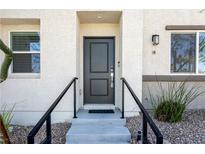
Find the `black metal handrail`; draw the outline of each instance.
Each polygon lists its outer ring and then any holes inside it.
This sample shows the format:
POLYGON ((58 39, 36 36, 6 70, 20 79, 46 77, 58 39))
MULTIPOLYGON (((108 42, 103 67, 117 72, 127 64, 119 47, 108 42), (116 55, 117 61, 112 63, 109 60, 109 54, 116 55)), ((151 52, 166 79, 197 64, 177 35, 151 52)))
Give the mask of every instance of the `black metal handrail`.
POLYGON ((139 107, 142 113, 143 117, 143 123, 142 134, 143 132, 142 138, 142 142, 143 144, 147 144, 150 143, 147 137, 147 122, 154 133, 156 137, 156 143, 159 144, 163 144, 163 136, 158 128, 152 119, 149 115, 148 113, 138 98, 128 83, 125 78, 121 78, 122 82, 122 117, 120 118, 124 118, 124 84, 125 84, 135 101, 139 107))
POLYGON ((46 138, 40 143, 43 144, 51 144, 51 138, 52 140, 51 131, 51 114, 52 112, 58 104, 68 90, 71 86, 73 83, 74 85, 74 89, 73 87, 74 93, 74 118, 77 118, 76 113, 76 80, 79 78, 75 77, 74 77, 66 87, 61 93, 50 107, 38 122, 30 132, 28 136, 27 137, 27 143, 30 144, 34 144, 34 140, 35 136, 46 121, 46 138))

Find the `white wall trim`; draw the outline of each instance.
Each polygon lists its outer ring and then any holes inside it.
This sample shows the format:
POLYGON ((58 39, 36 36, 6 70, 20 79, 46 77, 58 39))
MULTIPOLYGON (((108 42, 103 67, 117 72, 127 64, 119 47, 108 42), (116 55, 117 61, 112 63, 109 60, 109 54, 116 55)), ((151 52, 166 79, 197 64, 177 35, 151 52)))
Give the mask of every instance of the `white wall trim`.
MULTIPOLYGON (((42 65, 42 61, 41 54, 42 56, 41 51, 42 53, 41 46, 41 34, 40 30, 32 29, 28 29, 28 30, 26 29, 22 30, 18 30, 14 28, 14 30, 9 30, 8 33, 8 45, 11 50, 11 33, 14 32, 35 32, 40 33, 40 51, 35 51, 29 52, 31 55, 31 53, 36 53, 40 54, 40 73, 13 73, 13 60, 9 68, 8 77, 10 79, 39 79, 40 77, 42 65)), ((20 52, 13 51, 13 53, 17 53, 20 54, 24 53, 28 53, 28 52, 20 52)))
POLYGON ((168 65, 169 63, 168 69, 169 67, 169 74, 172 75, 176 76, 180 75, 179 76, 184 75, 191 76, 189 75, 193 76, 197 75, 197 76, 201 75, 199 76, 204 76, 205 74, 201 73, 198 72, 198 62, 199 56, 198 58, 199 54, 199 33, 201 32, 205 32, 205 30, 177 30, 179 31, 174 30, 170 30, 169 33, 168 38, 169 36, 169 43, 168 41, 169 50, 168 55, 169 53, 168 57, 169 55, 169 60, 168 65), (171 34, 192 34, 195 33, 196 35, 196 72, 192 73, 186 72, 188 73, 184 73, 178 72, 180 73, 172 72, 171 71, 171 34))

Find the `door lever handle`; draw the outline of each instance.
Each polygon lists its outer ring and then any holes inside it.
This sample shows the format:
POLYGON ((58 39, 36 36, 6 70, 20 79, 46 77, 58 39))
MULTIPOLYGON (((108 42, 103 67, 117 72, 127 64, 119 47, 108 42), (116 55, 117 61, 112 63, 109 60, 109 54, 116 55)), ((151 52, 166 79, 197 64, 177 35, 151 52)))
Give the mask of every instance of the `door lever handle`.
POLYGON ((110 76, 111 78, 110 83, 111 81, 110 85, 112 89, 114 86, 114 75, 113 68, 111 68, 111 72, 110 76))

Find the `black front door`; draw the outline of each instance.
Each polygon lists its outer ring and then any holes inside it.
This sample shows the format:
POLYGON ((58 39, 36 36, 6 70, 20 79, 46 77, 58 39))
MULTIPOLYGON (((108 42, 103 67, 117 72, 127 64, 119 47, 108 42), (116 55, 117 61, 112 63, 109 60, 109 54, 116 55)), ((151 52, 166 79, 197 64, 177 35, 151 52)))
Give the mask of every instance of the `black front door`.
POLYGON ((87 104, 114 104, 114 38, 90 38, 86 37, 85 39, 84 37, 84 103, 87 104))

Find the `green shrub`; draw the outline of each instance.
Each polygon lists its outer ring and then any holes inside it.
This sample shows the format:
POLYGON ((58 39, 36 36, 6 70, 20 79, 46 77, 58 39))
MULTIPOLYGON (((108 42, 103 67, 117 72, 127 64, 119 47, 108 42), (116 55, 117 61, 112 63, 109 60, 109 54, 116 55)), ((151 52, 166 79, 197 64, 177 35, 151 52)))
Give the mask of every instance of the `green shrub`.
POLYGON ((164 83, 164 87, 161 82, 157 81, 158 85, 159 93, 155 95, 152 94, 149 89, 150 100, 153 106, 154 110, 154 116, 157 120, 162 121, 173 123, 181 121, 182 119, 183 114, 189 104, 200 95, 204 93, 204 91, 202 91, 200 87, 192 86, 188 86, 186 81, 180 82, 170 82, 164 83))

